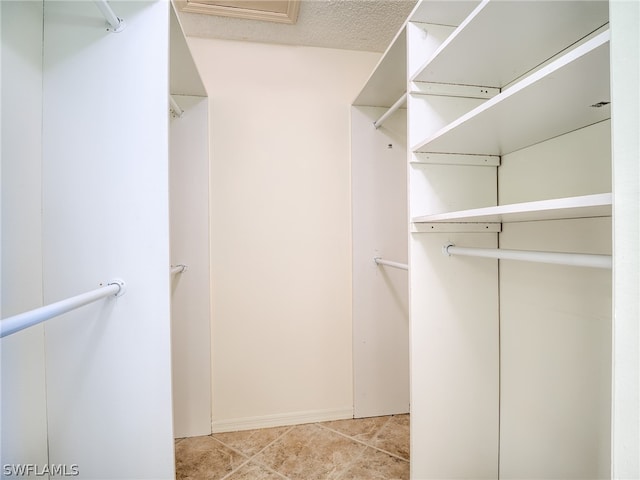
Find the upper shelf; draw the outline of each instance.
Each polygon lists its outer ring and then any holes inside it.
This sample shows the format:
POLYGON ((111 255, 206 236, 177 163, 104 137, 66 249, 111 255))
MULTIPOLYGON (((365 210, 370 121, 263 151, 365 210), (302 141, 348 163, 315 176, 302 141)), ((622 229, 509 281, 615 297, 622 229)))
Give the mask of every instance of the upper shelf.
POLYGON ((406 29, 403 27, 389 47, 381 59, 353 104, 359 106, 367 106, 390 107, 406 92, 406 29))
MULTIPOLYGON (((565 0, 549 1, 511 1, 485 0, 465 19, 411 80, 429 82, 487 86, 501 88, 552 57, 573 43, 608 23, 608 1, 569 1, 565 0), (519 22, 513 19, 527 19, 519 22)), ((425 3, 423 9, 428 12, 429 4, 425 3)))
POLYGON ((170 11, 170 49, 169 53, 170 63, 170 94, 187 95, 206 97, 207 93, 188 45, 178 16, 175 10, 175 6, 172 1, 170 11))
POLYGON ((452 223, 479 222, 500 223, 579 218, 611 216, 612 193, 605 193, 557 199, 545 200, 482 208, 416 217, 411 220, 415 223, 436 223, 443 222, 452 223))
POLYGON ((450 26, 455 27, 461 24, 468 16, 481 2, 481 0, 423 0, 418 3, 416 7, 409 17, 409 21, 420 23, 450 26))
POLYGON ((610 118, 610 102, 609 67, 609 31, 605 31, 517 83, 446 126, 432 136, 412 147, 412 151, 423 152, 494 155, 503 155, 537 143, 610 118))

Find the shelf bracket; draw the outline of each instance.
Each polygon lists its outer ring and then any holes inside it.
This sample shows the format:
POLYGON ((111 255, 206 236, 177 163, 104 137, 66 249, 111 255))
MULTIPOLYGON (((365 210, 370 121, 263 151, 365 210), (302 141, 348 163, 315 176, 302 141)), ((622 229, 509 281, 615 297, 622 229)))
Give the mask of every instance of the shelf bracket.
POLYGON ((411 83, 411 95, 427 95, 470 98, 483 99, 490 99, 500 93, 501 88, 469 85, 448 84, 424 82, 416 81, 411 83))
POLYGON ((475 223, 435 222, 413 222, 411 225, 411 233, 500 233, 502 230, 502 223, 475 223))
POLYGON ((499 167, 501 163, 501 157, 497 155, 456 154, 442 153, 418 152, 414 152, 410 163, 415 164, 427 164, 450 165, 482 166, 499 167))

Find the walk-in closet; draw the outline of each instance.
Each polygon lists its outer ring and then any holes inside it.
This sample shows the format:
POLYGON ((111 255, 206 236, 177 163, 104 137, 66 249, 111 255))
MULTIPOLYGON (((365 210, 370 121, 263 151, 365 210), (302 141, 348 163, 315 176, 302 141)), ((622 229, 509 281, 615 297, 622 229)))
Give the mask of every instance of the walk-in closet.
POLYGON ((1 71, 0 460, 3 478, 76 478, 90 480, 252 479, 309 480, 452 480, 456 479, 565 480, 640 479, 640 3, 636 0, 289 0, 239 3, 235 0, 0 0, 1 71))

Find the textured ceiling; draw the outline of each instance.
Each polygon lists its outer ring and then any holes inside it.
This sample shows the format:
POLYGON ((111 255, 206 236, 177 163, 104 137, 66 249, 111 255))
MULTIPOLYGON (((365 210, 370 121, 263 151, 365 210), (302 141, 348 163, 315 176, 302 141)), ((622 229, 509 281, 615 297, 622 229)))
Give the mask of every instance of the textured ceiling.
POLYGON ((385 50, 415 5, 417 0, 302 0, 297 23, 293 25, 182 12, 178 12, 186 36, 308 46, 380 52, 385 50))

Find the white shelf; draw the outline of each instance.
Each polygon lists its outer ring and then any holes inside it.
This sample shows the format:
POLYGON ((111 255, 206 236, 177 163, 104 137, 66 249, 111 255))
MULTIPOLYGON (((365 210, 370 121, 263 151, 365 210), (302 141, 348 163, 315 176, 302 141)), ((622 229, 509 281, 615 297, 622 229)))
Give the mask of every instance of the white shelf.
MULTIPOLYGON (((503 87, 536 66, 552 57, 576 41, 608 23, 608 1, 534 1, 524 2, 485 0, 468 16, 425 64, 412 81, 503 87), (519 18, 527 21, 513 21, 519 18)), ((424 8, 428 13, 429 5, 425 4, 424 8)))
POLYGON ((435 223, 444 222, 449 223, 456 222, 460 223, 469 222, 478 223, 482 222, 495 223, 523 222, 528 221, 549 220, 611 216, 612 194, 607 193, 556 199, 546 200, 504 205, 415 217, 411 222, 418 223, 435 223))
POLYGON ((609 67, 609 31, 605 31, 554 61, 456 120, 422 142, 412 147, 412 151, 440 153, 460 153, 490 155, 503 155, 531 145, 610 118, 610 109, 608 105, 598 108, 591 106, 603 101, 610 102, 609 67))
POLYGON ((363 88, 352 105, 361 106, 391 107, 406 91, 406 29, 402 28, 384 54, 363 88))
POLYGON ((409 18, 409 21, 413 22, 440 25, 451 26, 455 27, 460 25, 481 2, 481 0, 425 0, 419 2, 409 18))

